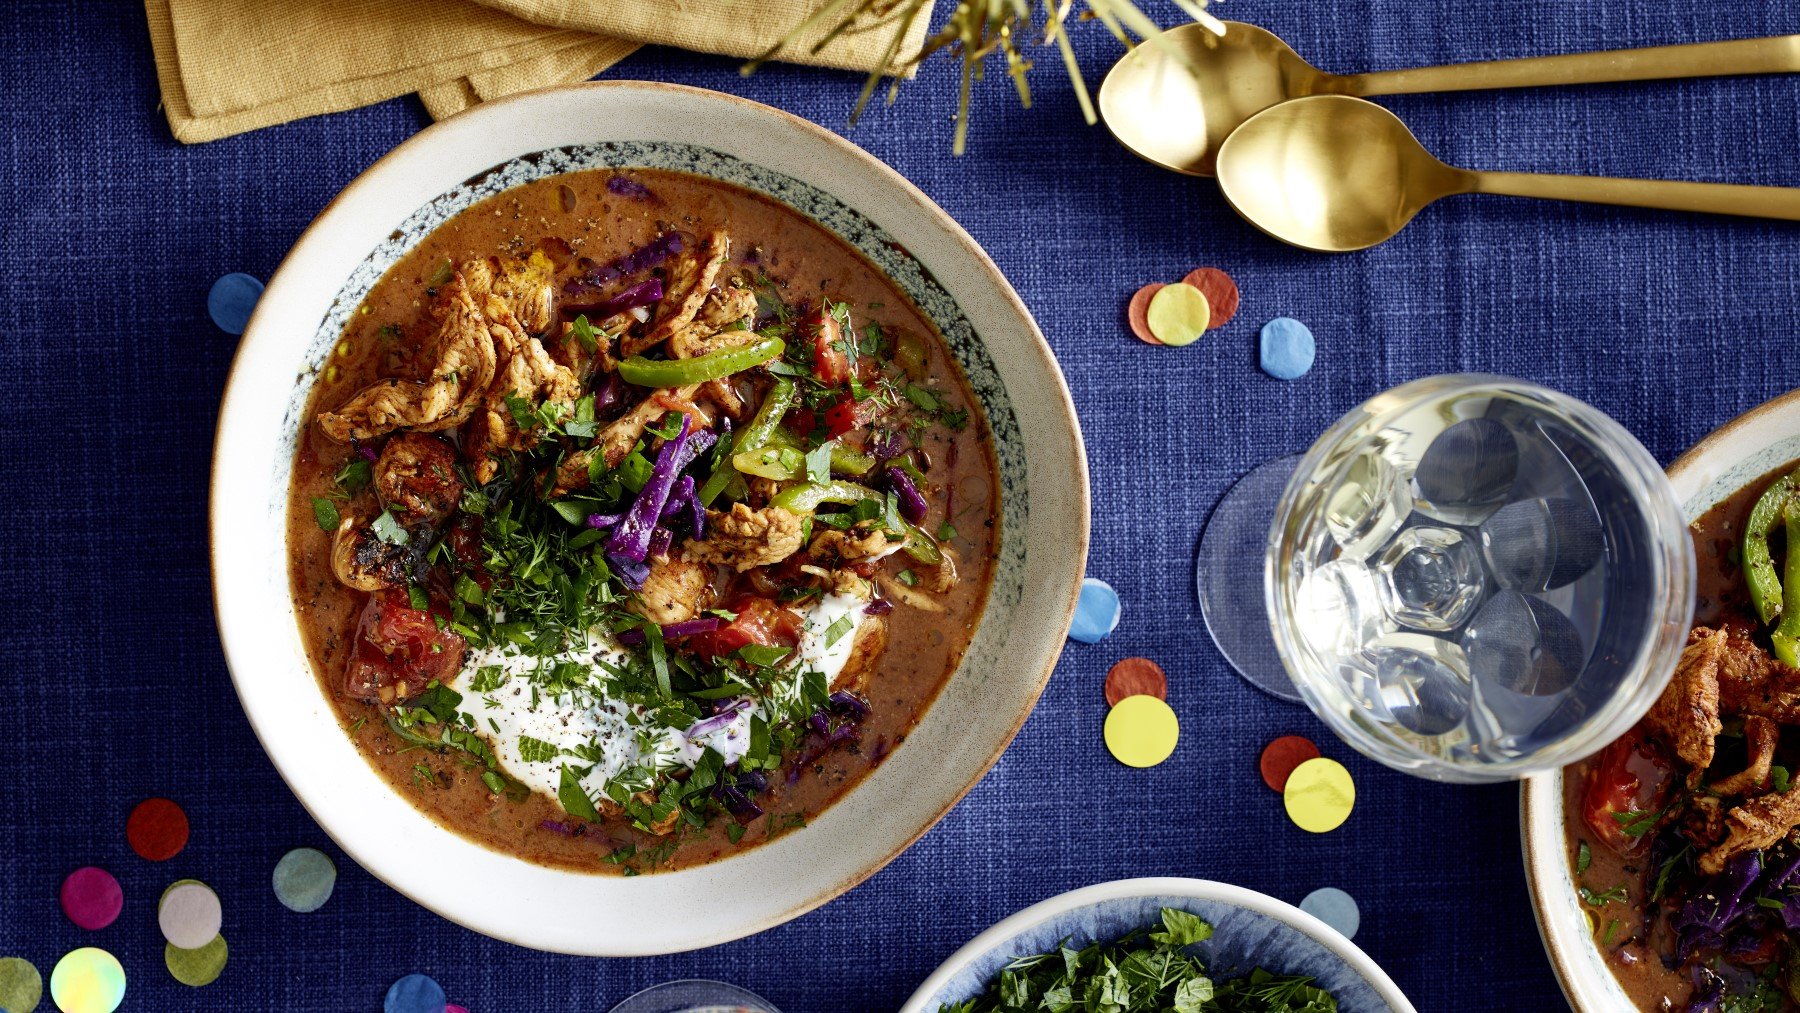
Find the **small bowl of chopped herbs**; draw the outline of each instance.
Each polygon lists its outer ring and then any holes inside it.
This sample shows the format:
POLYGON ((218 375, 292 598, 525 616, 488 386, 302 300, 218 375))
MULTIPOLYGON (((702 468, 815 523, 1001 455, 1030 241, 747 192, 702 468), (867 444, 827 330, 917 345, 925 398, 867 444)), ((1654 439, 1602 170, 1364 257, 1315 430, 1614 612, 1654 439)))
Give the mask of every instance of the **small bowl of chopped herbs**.
POLYGON ((1216 882, 1182 878, 1140 878, 1100 884, 1050 898, 1001 921, 953 954, 910 998, 901 1013, 995 1013, 1101 1009, 1123 1013, 1414 1013, 1414 1007, 1376 963, 1341 934, 1295 907, 1254 891, 1216 882))

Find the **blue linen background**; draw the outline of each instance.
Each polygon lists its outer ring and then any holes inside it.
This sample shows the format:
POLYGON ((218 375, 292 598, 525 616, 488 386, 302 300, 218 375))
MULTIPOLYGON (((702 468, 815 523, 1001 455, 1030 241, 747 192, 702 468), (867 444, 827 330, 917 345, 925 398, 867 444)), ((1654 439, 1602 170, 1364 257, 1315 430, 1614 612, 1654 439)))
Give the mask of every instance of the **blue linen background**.
MULTIPOLYGON (((1029 112, 998 74, 978 87, 968 156, 949 156, 953 67, 940 60, 848 135, 920 185, 987 248, 1033 310, 1065 370, 1087 434, 1095 520, 1090 573, 1113 583, 1126 603, 1118 633, 1099 646, 1070 645, 1038 709, 998 765, 939 826, 860 888, 789 925, 712 950, 654 959, 594 960, 530 953, 444 922, 371 878, 328 844, 260 752, 232 694, 212 624, 204 522, 214 412, 235 343, 206 318, 207 286, 234 269, 267 278, 305 224, 360 170, 429 121, 412 97, 189 148, 174 143, 161 116, 142 9, 136 2, 60 4, 12 1, 0 22, 0 457, 8 468, 0 524, 7 573, 0 594, 0 955, 26 956, 45 973, 73 946, 106 946, 131 976, 125 1010, 375 1011, 395 977, 424 970, 474 1013, 601 1011, 642 986, 681 976, 723 977, 763 993, 790 1012, 894 1009, 946 955, 997 918, 1060 891, 1124 876, 1214 877, 1296 901, 1319 885, 1343 886, 1362 903, 1360 943, 1425 1010, 1547 1010, 1563 1005, 1535 933, 1520 867, 1514 787, 1442 787, 1386 771, 1354 755, 1305 710, 1264 697, 1229 673, 1204 633, 1192 589, 1191 556, 1206 513, 1234 478, 1265 459, 1301 449, 1343 410, 1383 388, 1436 371, 1489 370, 1531 378, 1583 397, 1617 418, 1665 462, 1722 421, 1800 382, 1795 323, 1800 231, 1792 225, 1470 197, 1438 205, 1384 248, 1331 258, 1279 247, 1234 218, 1211 184, 1151 170, 1081 120, 1056 58, 1043 55, 1029 112), (1123 769, 1103 753, 1101 682, 1110 662, 1137 653, 1161 660, 1186 734, 1173 760, 1147 772, 1123 769), (1208 263, 1229 268, 1245 292, 1238 320, 1185 351, 1149 348, 1122 330, 1122 306, 1134 288, 1208 263), (1260 746, 1287 731, 1311 735, 1355 772, 1361 801, 1343 830, 1316 838, 1292 828, 1254 770, 1260 746), (178 876, 205 878, 223 897, 232 962, 218 984, 193 992, 163 970, 152 897, 178 876), (177 798, 194 818, 193 843, 174 861, 153 867, 128 852, 122 829, 131 805, 150 794, 177 798), (332 902, 312 916, 286 913, 268 888, 275 859, 303 843, 332 852, 342 874, 332 902), (56 889, 68 870, 93 862, 119 875, 128 899, 120 922, 96 934, 77 930, 58 913, 56 889), (1308 321, 1320 339, 1317 367, 1297 383, 1274 382, 1254 369, 1255 327, 1277 314, 1308 321)), ((1800 80, 1765 78, 1391 99, 1390 103, 1441 157, 1473 166, 1800 185, 1800 80)), ((1351 70, 1800 31, 1800 6, 1732 0, 1341 0, 1311 3, 1229 0, 1218 13, 1269 26, 1326 69, 1351 70)), ((856 75, 776 66, 744 81, 728 59, 647 48, 608 75, 708 86, 767 102, 844 131, 856 75)), ((1102 28, 1077 31, 1081 59, 1095 84, 1118 51, 1102 28)))

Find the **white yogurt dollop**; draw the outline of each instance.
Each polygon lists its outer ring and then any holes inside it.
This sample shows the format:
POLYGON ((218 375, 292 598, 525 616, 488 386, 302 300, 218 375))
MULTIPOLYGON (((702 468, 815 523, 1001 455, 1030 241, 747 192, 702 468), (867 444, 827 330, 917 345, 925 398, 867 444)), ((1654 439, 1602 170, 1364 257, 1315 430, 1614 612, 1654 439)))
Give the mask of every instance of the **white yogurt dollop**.
MULTIPOLYGON (((720 753, 727 765, 742 759, 748 748, 752 715, 768 715, 762 700, 751 700, 725 721, 707 720, 685 729, 651 726, 640 710, 587 686, 553 693, 542 687, 539 676, 568 661, 595 670, 603 663, 622 664, 629 653, 610 637, 590 633, 585 644, 546 657, 522 655, 510 644, 473 651, 449 686, 464 695, 461 710, 474 719, 475 730, 486 739, 503 769, 527 787, 555 796, 565 763, 574 769, 594 764, 581 783, 591 798, 600 796, 606 783, 628 767, 641 766, 658 772, 697 765, 708 747, 720 753), (574 750, 598 747, 598 758, 574 756, 574 750), (494 688, 494 668, 505 678, 494 688), (694 727, 702 730, 691 739, 687 733, 694 727), (492 687, 477 693, 475 686, 492 687)), ((850 656, 869 599, 833 592, 802 611, 805 622, 793 671, 822 673, 828 685, 835 681, 850 656)), ((603 673, 593 684, 604 685, 603 673)))

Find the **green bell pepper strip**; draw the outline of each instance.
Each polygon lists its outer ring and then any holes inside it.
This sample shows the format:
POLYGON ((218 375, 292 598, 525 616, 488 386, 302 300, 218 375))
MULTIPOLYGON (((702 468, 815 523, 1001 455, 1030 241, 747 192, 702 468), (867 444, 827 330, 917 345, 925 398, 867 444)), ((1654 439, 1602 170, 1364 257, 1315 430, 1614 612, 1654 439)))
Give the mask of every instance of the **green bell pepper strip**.
POLYGON ((935 566, 942 563, 944 558, 935 539, 914 524, 908 522, 904 525, 909 536, 903 551, 914 560, 924 565, 935 566))
POLYGON ((732 463, 731 456, 761 448, 767 444, 796 399, 796 389, 793 381, 778 376, 752 421, 733 438, 732 453, 709 478, 697 493, 702 506, 710 506, 739 474, 732 463))
POLYGON ((884 494, 859 484, 845 481, 833 481, 825 483, 804 483, 788 487, 776 495, 770 502, 771 506, 782 508, 798 514, 809 515, 815 512, 819 506, 829 503, 844 505, 853 505, 864 500, 881 500, 884 494))
POLYGON ((731 464, 738 473, 779 481, 791 480, 804 474, 804 456, 796 449, 771 443, 759 449, 739 452, 731 456, 731 464))
POLYGON ((1788 548, 1786 554, 1781 621, 1771 633, 1773 652, 1777 659, 1788 665, 1800 665, 1800 502, 1790 499, 1783 513, 1783 519, 1788 548))
MULTIPOLYGON (((1782 522, 1795 493, 1796 473, 1781 477, 1768 488, 1755 503, 1746 523, 1741 542, 1741 561, 1753 608, 1764 625, 1773 623, 1784 611, 1782 578, 1778 574, 1771 555, 1768 540, 1776 525, 1782 522)), ((1790 548, 1790 594, 1793 581, 1793 558, 1800 554, 1790 548)), ((1800 542, 1792 542, 1790 546, 1800 549, 1800 542)))
MULTIPOLYGON (((859 484, 840 480, 826 483, 804 483, 788 487, 774 497, 769 504, 803 515, 809 515, 825 504, 853 505, 862 500, 884 500, 884 494, 859 484)), ((903 521, 904 529, 909 537, 904 550, 910 557, 924 565, 936 565, 944 561, 935 539, 913 524, 903 521)))
POLYGON ((626 382, 639 386, 657 388, 683 387, 729 376, 762 364, 780 356, 786 346, 782 339, 772 336, 759 338, 749 344, 722 349, 688 359, 652 360, 636 355, 618 363, 618 374, 626 382))
POLYGON ((831 452, 831 470, 835 473, 856 476, 865 475, 872 471, 877 463, 873 457, 840 445, 833 445, 831 452))

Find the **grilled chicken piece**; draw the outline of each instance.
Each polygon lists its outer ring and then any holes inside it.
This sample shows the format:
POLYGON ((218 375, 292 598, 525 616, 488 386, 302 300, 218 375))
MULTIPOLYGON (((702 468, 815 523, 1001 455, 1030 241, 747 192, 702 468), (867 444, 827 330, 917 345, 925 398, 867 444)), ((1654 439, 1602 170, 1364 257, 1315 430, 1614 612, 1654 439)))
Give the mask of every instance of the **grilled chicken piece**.
POLYGON ((508 402, 509 398, 523 399, 535 409, 547 403, 561 405, 570 412, 582 386, 571 371, 554 360, 539 341, 525 331, 520 320, 498 294, 488 294, 482 309, 488 320, 498 360, 497 376, 485 395, 482 412, 476 416, 465 435, 465 449, 477 481, 487 483, 498 471, 498 458, 503 452, 528 449, 537 443, 537 431, 520 429, 508 402))
POLYGON ((1750 630, 1744 625, 1733 623, 1719 631, 1723 638, 1717 674, 1721 709, 1724 713, 1761 715, 1783 724, 1800 724, 1800 670, 1776 660, 1752 640, 1750 630))
POLYGON ((886 648, 888 631, 885 617, 864 615, 857 628, 850 653, 838 675, 831 684, 831 691, 845 690, 861 694, 865 692, 876 663, 886 648))
POLYGON ((651 325, 641 336, 627 338, 622 342, 621 355, 627 357, 638 354, 663 342, 694 321, 729 256, 729 237, 723 230, 714 229, 703 237, 694 255, 679 258, 669 271, 664 291, 651 325))
POLYGON ((589 470, 594 453, 598 450, 609 468, 617 467, 631 451, 649 427, 655 424, 671 411, 681 410, 699 389, 697 385, 654 392, 633 409, 602 428, 593 446, 568 456, 559 466, 555 494, 559 496, 587 486, 590 480, 589 470))
POLYGON ((667 625, 696 618, 707 605, 710 591, 709 568, 678 556, 653 558, 643 585, 636 598, 627 606, 630 610, 659 625, 667 625))
POLYGON ((374 486, 379 499, 404 524, 438 521, 448 516, 462 499, 463 482, 456 472, 456 450, 442 438, 422 433, 408 432, 389 439, 374 467, 374 486))
POLYGON ((407 584, 413 556, 408 546, 391 544, 379 539, 365 517, 353 511, 346 511, 334 536, 331 557, 333 572, 342 584, 356 590, 372 592, 407 584))
POLYGON ((802 547, 802 520, 799 515, 778 507, 751 508, 742 503, 736 503, 729 512, 708 510, 707 538, 702 542, 690 539, 686 542, 684 555, 691 560, 732 566, 739 572, 784 561, 802 547))
POLYGON ((694 320, 696 327, 706 333, 720 332, 752 321, 757 311, 756 295, 751 290, 735 283, 723 287, 707 296, 694 320))
POLYGON ((1727 630, 1696 627, 1690 634, 1671 681, 1645 718, 1646 728, 1671 747, 1689 769, 1688 780, 1690 787, 1698 786, 1714 756, 1716 736, 1721 732, 1719 671, 1730 647, 1727 630))
POLYGON ((542 250, 534 250, 526 260, 508 257, 469 261, 461 267, 477 300, 490 293, 500 298, 529 334, 541 334, 548 330, 554 318, 555 294, 554 280, 555 264, 542 250))
POLYGON ((1719 873, 1730 859, 1745 852, 1764 849, 1778 842, 1800 823, 1800 790, 1782 793, 1770 792, 1729 810, 1725 816, 1727 840, 1701 855, 1698 864, 1702 871, 1711 874, 1719 873))
POLYGON ((942 558, 940 562, 932 566, 924 568, 924 585, 935 593, 942 595, 953 589, 959 580, 956 554, 946 546, 940 546, 942 558))
POLYGON ((376 382, 358 392, 335 411, 320 413, 317 420, 322 433, 340 443, 355 439, 368 440, 404 427, 424 431, 439 431, 459 426, 473 414, 496 374, 496 351, 487 323, 471 295, 466 281, 459 273, 445 289, 441 327, 437 339, 437 357, 429 379, 421 381, 392 378, 376 382))
POLYGON ((1744 719, 1744 731, 1749 762, 1744 770, 1716 781, 1708 786, 1708 790, 1723 796, 1744 795, 1760 789, 1768 782, 1780 734, 1779 725, 1767 718, 1751 714, 1744 719))
POLYGON ((813 560, 829 566, 856 562, 885 554, 899 543, 890 541, 885 532, 858 527, 847 531, 827 530, 817 533, 808 547, 808 555, 813 560))

